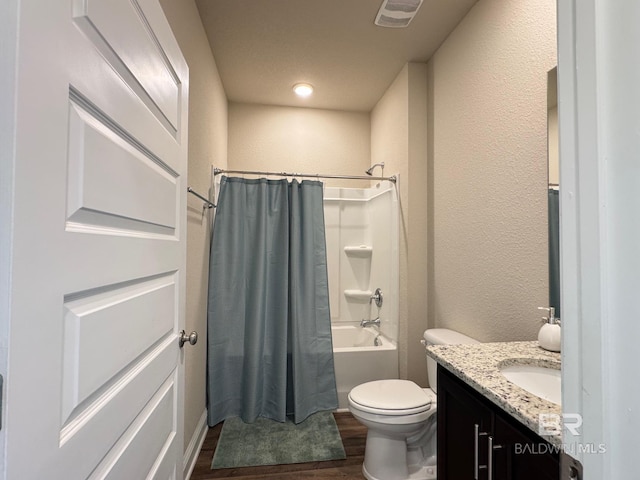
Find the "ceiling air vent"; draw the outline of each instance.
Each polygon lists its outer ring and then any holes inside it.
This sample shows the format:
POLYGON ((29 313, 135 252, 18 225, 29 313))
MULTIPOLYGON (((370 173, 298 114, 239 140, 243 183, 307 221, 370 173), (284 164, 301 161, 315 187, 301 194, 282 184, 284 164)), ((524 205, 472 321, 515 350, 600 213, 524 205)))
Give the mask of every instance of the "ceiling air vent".
POLYGON ((376 25, 384 27, 400 28, 407 27, 417 12, 423 1, 424 0, 384 0, 378 12, 375 22, 376 25))

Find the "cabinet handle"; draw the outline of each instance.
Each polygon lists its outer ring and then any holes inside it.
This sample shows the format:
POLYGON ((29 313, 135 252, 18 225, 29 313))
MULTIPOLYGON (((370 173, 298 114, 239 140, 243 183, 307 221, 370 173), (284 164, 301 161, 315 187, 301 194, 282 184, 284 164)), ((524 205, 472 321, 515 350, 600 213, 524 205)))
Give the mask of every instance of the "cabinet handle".
POLYGON ((492 480, 493 478, 493 437, 489 436, 488 439, 488 480, 492 480))
POLYGON ((488 440, 488 480, 493 480, 493 451, 502 448, 502 445, 493 445, 493 437, 489 435, 488 440))
POLYGON ((481 466, 479 464, 479 437, 488 435, 486 432, 479 432, 479 424, 474 424, 474 480, 478 480, 479 476, 479 469, 487 468, 486 464, 481 466))

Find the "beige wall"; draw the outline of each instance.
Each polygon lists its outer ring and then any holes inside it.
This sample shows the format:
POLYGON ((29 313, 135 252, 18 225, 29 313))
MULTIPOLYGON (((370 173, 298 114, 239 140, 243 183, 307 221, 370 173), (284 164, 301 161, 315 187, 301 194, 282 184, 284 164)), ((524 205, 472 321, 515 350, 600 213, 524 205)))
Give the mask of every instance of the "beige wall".
MULTIPOLYGON (((209 189, 211 164, 225 168, 227 152, 227 100, 194 0, 161 0, 161 4, 187 61, 190 75, 188 169, 188 182, 197 192, 206 195, 209 189)), ((205 382, 206 368, 206 321, 210 225, 209 210, 203 215, 202 202, 189 194, 187 217, 187 239, 186 332, 197 331, 201 337, 195 346, 185 346, 185 380, 184 439, 186 449, 194 434, 206 406, 205 382)))
POLYGON ((433 268, 429 291, 430 326, 453 328, 482 341, 535 340, 539 327, 537 307, 548 304, 547 216, 546 195, 547 166, 546 157, 547 73, 556 63, 555 1, 524 2, 509 0, 480 0, 429 61, 430 116, 432 123, 429 130, 431 183, 432 187, 430 264, 433 268))
MULTIPOLYGON (((229 168, 245 170, 259 170, 354 175, 362 175, 370 164, 370 118, 368 113, 289 107, 268 106, 251 104, 229 103, 229 168)), ((332 180, 327 180, 326 185, 363 187, 367 184, 332 180)))
POLYGON ((400 262, 399 275, 399 332, 398 339, 400 376, 426 386, 426 357, 420 340, 427 325, 427 251, 426 247, 427 229, 427 69, 425 64, 409 63, 402 70, 371 113, 371 140, 372 164, 384 161, 386 175, 399 175, 400 236, 399 249, 400 262))

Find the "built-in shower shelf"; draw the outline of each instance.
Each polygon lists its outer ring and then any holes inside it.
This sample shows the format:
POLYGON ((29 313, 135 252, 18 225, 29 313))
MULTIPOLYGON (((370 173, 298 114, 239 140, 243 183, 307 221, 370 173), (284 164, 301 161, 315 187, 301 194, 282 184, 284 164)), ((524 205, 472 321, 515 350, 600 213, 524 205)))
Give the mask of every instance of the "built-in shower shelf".
POLYGON ((373 293, 369 290, 344 290, 344 294, 347 300, 356 302, 365 303, 369 302, 373 293))
POLYGON ((355 257, 370 257, 372 253, 373 247, 366 245, 360 245, 358 246, 344 246, 344 250, 347 255, 355 257))

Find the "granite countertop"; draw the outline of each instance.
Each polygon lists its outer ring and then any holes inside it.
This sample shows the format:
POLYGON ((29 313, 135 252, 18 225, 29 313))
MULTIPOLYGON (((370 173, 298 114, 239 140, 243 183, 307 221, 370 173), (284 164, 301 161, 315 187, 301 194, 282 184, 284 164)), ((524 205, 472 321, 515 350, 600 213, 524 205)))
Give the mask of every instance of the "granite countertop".
MULTIPOLYGON (((539 430, 539 414, 552 414, 561 415, 561 406, 555 404, 530 393, 507 380, 499 370, 499 366, 510 364, 524 364, 555 368, 560 369, 560 353, 550 352, 540 348, 537 341, 526 342, 505 342, 455 345, 430 345, 426 346, 427 354, 437 362, 530 429, 537 434, 539 430)), ((543 438, 554 445, 562 445, 561 431, 550 435, 544 435, 543 438)))

